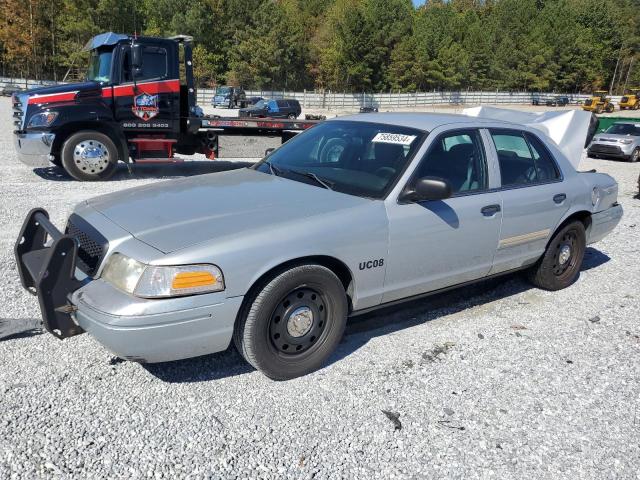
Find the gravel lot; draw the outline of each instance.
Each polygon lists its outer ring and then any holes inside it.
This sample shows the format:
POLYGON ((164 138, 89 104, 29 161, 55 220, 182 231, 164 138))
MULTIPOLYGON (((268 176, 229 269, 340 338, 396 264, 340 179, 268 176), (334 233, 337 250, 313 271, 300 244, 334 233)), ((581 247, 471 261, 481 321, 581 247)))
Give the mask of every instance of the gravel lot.
MULTIPOLYGON (((74 182, 54 169, 33 171, 16 161, 11 142, 9 101, 1 99, 0 112, 0 276, 0 386, 0 478, 72 477, 83 478, 440 478, 625 479, 640 478, 640 292, 640 199, 634 198, 640 164, 584 159, 581 168, 604 171, 618 179, 625 215, 619 227, 602 242, 589 249, 579 281, 567 290, 551 293, 532 288, 519 276, 510 276, 353 320, 339 349, 325 369, 290 382, 272 382, 247 366, 234 350, 190 360, 147 366, 117 360, 87 334, 61 342, 38 331, 39 313, 36 300, 20 289, 11 248, 27 210, 43 205, 60 226, 75 203, 94 195, 152 182, 170 176, 200 173, 235 166, 228 162, 194 162, 176 167, 121 169, 113 181, 96 184, 74 182)), ((247 143, 239 155, 250 156, 249 147, 263 151, 268 142, 247 143)), ((234 139, 226 151, 239 151, 241 139, 234 139)))

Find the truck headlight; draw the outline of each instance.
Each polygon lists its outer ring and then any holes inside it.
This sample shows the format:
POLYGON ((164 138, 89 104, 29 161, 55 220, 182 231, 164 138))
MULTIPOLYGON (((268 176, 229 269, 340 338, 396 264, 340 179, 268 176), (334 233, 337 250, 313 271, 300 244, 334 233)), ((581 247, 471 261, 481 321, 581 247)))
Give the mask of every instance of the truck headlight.
POLYGON ((127 293, 144 298, 157 298, 181 296, 220 291, 224 290, 224 280, 221 270, 213 264, 203 264, 172 266, 157 266, 144 264, 119 253, 114 253, 109 259, 103 270, 102 278, 127 293))
POLYGON ((620 139, 619 142, 627 145, 633 143, 634 140, 630 139, 620 139))
POLYGON ((55 120, 59 114, 56 112, 43 112, 34 115, 31 117, 27 125, 27 128, 36 127, 47 127, 51 125, 55 120))

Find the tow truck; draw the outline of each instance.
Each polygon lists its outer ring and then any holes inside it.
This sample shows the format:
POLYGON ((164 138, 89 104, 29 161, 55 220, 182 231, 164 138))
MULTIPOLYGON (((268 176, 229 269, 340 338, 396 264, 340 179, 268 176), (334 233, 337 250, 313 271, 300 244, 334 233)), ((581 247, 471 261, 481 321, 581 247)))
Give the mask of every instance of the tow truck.
POLYGON ((105 180, 113 174, 119 161, 134 163, 172 163, 184 161, 175 154, 188 155, 200 153, 213 160, 218 156, 218 136, 223 135, 280 136, 283 142, 319 122, 311 120, 270 119, 206 116, 196 102, 192 57, 192 37, 182 35, 166 38, 134 36, 108 32, 93 37, 83 48, 91 53, 86 81, 30 90, 12 95, 15 147, 22 162, 33 167, 47 166, 52 163, 63 168, 74 178, 81 181, 105 180))

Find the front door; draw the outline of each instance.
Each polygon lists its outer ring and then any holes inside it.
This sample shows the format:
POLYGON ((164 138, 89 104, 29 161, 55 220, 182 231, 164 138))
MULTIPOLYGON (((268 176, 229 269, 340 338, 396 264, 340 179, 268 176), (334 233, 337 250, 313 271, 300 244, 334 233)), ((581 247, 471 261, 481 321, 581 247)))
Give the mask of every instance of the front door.
POLYGON ((133 70, 131 64, 131 45, 120 45, 119 50, 118 61, 120 65, 120 82, 112 87, 112 92, 115 116, 125 132, 132 132, 133 136, 144 135, 145 131, 155 134, 166 133, 168 137, 177 135, 179 129, 180 83, 175 66, 175 51, 167 46, 149 45, 142 45, 142 67, 135 72, 135 84, 133 70))
POLYGON ((443 178, 452 185, 453 197, 439 201, 426 201, 418 203, 389 203, 388 210, 390 237, 383 303, 480 278, 490 271, 498 242, 502 217, 502 203, 500 193, 489 189, 493 184, 481 133, 478 129, 448 130, 434 139, 408 184, 419 178, 427 176, 443 178))

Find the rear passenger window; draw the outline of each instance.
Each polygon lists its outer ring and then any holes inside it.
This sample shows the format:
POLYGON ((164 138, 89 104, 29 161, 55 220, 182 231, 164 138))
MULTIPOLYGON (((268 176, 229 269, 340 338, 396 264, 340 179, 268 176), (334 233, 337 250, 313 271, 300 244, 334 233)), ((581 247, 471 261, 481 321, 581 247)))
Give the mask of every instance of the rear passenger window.
POLYGON ((560 174, 556 164, 548 150, 535 135, 527 134, 527 138, 532 151, 536 167, 538 181, 542 182, 556 180, 560 178, 560 174))
POLYGON ((512 132, 492 131, 491 133, 497 152, 501 176, 502 186, 520 186, 557 179, 559 176, 554 163, 540 141, 531 136, 525 136, 524 132, 512 132), (529 142, 527 138, 532 139, 536 143, 537 149, 529 142))

